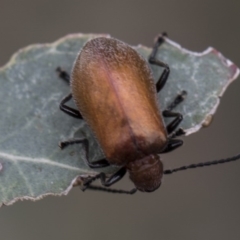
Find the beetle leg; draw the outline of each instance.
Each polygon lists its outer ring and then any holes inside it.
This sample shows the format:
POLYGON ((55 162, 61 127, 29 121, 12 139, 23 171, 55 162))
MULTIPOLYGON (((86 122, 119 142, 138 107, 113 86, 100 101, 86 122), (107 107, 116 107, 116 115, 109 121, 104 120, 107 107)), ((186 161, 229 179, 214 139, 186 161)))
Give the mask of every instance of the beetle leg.
POLYGON ((89 166, 91 168, 101 168, 105 167, 110 166, 109 162, 105 159, 102 159, 92 162, 89 161, 89 157, 87 160, 88 167, 89 166))
POLYGON ((180 136, 184 135, 187 133, 181 128, 178 129, 170 134, 168 137, 169 139, 173 139, 180 136))
MULTIPOLYGON (((82 186, 82 191, 84 191, 88 188, 94 190, 104 191, 108 192, 117 193, 132 194, 136 193, 137 189, 135 188, 129 191, 114 189, 109 189, 101 187, 95 186, 90 185, 92 182, 98 179, 101 179, 102 186, 103 185, 107 187, 110 186, 118 181, 122 178, 123 178, 126 173, 126 168, 121 168, 114 174, 109 178, 106 181, 106 177, 105 173, 101 173, 96 175, 96 176, 90 178, 85 181, 83 187, 82 186)), ((71 139, 59 143, 59 147, 62 149, 67 146, 71 144, 74 144, 81 143, 84 145, 86 152, 86 158, 88 166, 92 168, 99 168, 106 167, 110 165, 108 161, 106 159, 102 159, 92 162, 89 161, 88 152, 89 154, 89 147, 88 140, 86 139, 81 139, 75 138, 77 139, 71 139)))
POLYGON ((166 110, 170 111, 172 110, 179 104, 183 101, 184 101, 187 95, 187 91, 183 90, 180 94, 177 95, 172 103, 168 106, 166 110))
POLYGON ((183 119, 183 118, 182 114, 181 114, 177 112, 173 112, 168 110, 164 110, 162 114, 163 114, 164 117, 175 117, 175 119, 167 125, 167 128, 166 126, 168 134, 171 134, 177 127, 181 122, 183 119))
POLYGON ((156 88, 158 93, 164 86, 168 78, 170 71, 170 69, 168 65, 163 62, 159 61, 161 60, 156 59, 156 55, 159 47, 161 45, 165 42, 165 38, 164 37, 168 35, 165 33, 163 33, 163 34, 159 36, 153 47, 152 53, 151 54, 149 58, 149 63, 152 64, 157 65, 164 68, 164 70, 156 84, 156 88))
POLYGON ((86 161, 88 162, 86 162, 89 167, 92 168, 102 168, 110 166, 110 164, 106 159, 102 159, 92 162, 89 161, 89 144, 87 139, 83 139, 85 140, 83 141, 82 142, 85 148, 86 152, 86 161))
POLYGON ((69 74, 65 71, 60 68, 62 67, 57 67, 56 71, 61 79, 65 80, 69 85, 70 83, 70 78, 69 74))
POLYGON ((59 147, 62 149, 68 146, 68 145, 77 144, 81 143, 85 147, 87 164, 90 168, 101 168, 105 167, 110 166, 109 162, 105 159, 102 159, 92 162, 89 161, 89 144, 87 139, 84 139, 76 138, 74 139, 69 139, 65 141, 63 141, 59 143, 59 147))
POLYGON ((175 132, 173 132, 181 122, 183 119, 183 118, 182 114, 176 112, 172 112, 172 110, 186 98, 187 93, 184 89, 180 94, 178 94, 176 98, 174 100, 167 108, 167 109, 162 112, 163 116, 166 117, 176 117, 172 122, 167 125, 167 130, 168 134, 172 134, 172 136, 170 136, 170 139, 174 138, 181 135, 184 135, 185 133, 183 129, 179 129, 175 132))
POLYGON ((63 100, 61 101, 59 106, 62 111, 71 116, 79 119, 83 119, 81 113, 77 110, 66 105, 65 103, 69 101, 71 98, 72 100, 72 95, 70 92, 70 94, 63 98, 63 100))
MULTIPOLYGON (((77 110, 70 107, 64 104, 67 102, 72 98, 72 94, 69 94, 61 101, 60 106, 59 106, 62 111, 71 116, 80 119, 82 119, 82 117, 81 113, 77 110)), ((69 85, 70 83, 70 78, 69 74, 65 71, 63 71, 59 66, 56 70, 58 73, 60 78, 61 78, 67 82, 69 85)))
POLYGON ((172 151, 183 145, 183 141, 179 139, 170 139, 166 148, 161 152, 159 153, 167 153, 172 151))
POLYGON ((123 178, 126 173, 127 169, 123 167, 123 168, 120 169, 110 177, 106 180, 106 174, 104 173, 100 173, 95 176, 92 177, 88 179, 84 182, 84 186, 82 188, 83 191, 88 188, 88 187, 92 182, 98 180, 96 179, 100 179, 103 186, 108 187, 115 183, 121 179, 123 178))
POLYGON ((87 139, 73 138, 71 139, 69 139, 65 141, 59 142, 59 144, 58 144, 61 149, 63 149, 69 145, 80 143, 82 143, 84 146, 86 150, 88 156, 88 141, 87 139))

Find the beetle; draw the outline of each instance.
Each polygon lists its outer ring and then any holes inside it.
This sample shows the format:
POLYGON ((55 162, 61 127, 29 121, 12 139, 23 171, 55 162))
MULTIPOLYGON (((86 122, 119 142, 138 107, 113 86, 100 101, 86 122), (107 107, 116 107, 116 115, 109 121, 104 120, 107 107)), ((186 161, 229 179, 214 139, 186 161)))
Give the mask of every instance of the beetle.
MULTIPOLYGON (((119 170, 107 178, 105 174, 101 173, 87 179, 83 184, 82 190, 89 188, 113 192, 134 194, 137 190, 144 192, 152 192, 159 188, 163 175, 190 168, 201 167, 201 164, 194 164, 171 170, 164 170, 159 154, 170 152, 183 145, 183 140, 176 138, 185 134, 184 130, 178 127, 183 118, 182 114, 174 111, 175 107, 185 99, 187 92, 183 90, 175 98, 169 106, 161 112, 157 102, 157 93, 162 90, 168 78, 170 71, 169 66, 156 58, 158 48, 165 42, 166 32, 158 36, 151 53, 148 62, 135 50, 125 43, 113 38, 99 37, 89 40, 83 47, 77 57, 72 70, 71 77, 58 66, 57 71, 59 76, 71 85, 71 93, 60 102, 60 109, 72 117, 85 120, 95 135, 105 155, 104 159, 91 162, 88 156, 88 139, 70 139, 59 143, 61 150, 70 144, 80 143, 85 146, 87 163, 90 168, 103 168, 111 165, 120 166, 119 170), (130 191, 116 190, 108 190, 102 187, 95 187, 90 184, 97 179, 101 179, 102 186, 108 187, 120 180, 127 173, 136 187, 130 191), (148 64, 154 64, 164 69, 155 86, 153 76, 148 64), (70 108, 66 103, 73 98, 78 109, 70 108), (165 126, 164 118, 174 118, 169 124, 165 126)), ((213 160, 210 165, 220 163, 213 160)))

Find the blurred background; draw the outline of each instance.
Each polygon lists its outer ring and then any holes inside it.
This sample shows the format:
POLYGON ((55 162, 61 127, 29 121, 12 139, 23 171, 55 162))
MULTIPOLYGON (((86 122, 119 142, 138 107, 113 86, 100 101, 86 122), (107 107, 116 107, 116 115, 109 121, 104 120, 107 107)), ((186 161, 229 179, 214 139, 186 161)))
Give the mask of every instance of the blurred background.
MULTIPOLYGON (((25 201, 16 203, 9 207, 1 207, 0 212, 0 240, 58 239, 56 240, 71 239, 112 239, 116 240, 120 239, 183 240, 206 240, 210 239, 227 240, 240 239, 240 162, 218 166, 184 172, 165 177, 161 189, 150 194, 140 192, 133 196, 114 195, 101 192, 87 191, 83 193, 77 188, 71 191, 70 195, 63 197, 47 197, 40 201, 35 202, 25 201)), ((150 1, 138 0, 119 1, 111 0, 100 1, 92 0, 23 0, 19 1, 7 0, 1 0, 0 7, 0 65, 4 65, 15 51, 30 44, 51 42, 67 34, 79 32, 86 33, 107 33, 132 45, 143 44, 147 46, 152 46, 154 37, 163 31, 167 31, 171 39, 179 43, 184 47, 193 51, 203 51, 209 46, 213 46, 234 62, 240 67, 240 53, 239 49, 240 39, 240 0, 200 0, 154 0, 150 1)), ((240 78, 227 89, 211 126, 184 139, 185 146, 170 154, 164 155, 164 162, 166 167, 175 167, 191 163, 212 160, 232 156, 240 151, 240 101, 239 97, 240 87, 240 78)), ((119 185, 123 188, 130 189, 132 184, 127 178, 119 185)))

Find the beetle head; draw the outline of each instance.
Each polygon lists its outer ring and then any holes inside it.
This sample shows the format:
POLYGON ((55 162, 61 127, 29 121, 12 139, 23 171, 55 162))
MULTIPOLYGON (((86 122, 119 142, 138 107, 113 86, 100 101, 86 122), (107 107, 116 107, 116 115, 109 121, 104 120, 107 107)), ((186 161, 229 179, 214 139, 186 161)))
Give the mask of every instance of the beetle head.
POLYGON ((129 163, 127 166, 127 168, 129 172, 129 176, 130 178, 133 182, 138 190, 145 192, 150 192, 154 191, 158 188, 160 187, 163 173, 163 165, 161 161, 159 156, 156 154, 152 155, 150 155, 141 159, 139 159, 129 163))

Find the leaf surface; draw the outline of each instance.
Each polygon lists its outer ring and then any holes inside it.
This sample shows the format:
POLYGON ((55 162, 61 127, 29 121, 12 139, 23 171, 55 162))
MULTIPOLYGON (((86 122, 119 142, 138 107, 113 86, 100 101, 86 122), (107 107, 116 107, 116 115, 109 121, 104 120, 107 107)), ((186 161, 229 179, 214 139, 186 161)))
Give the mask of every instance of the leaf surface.
MULTIPOLYGON (((58 107, 62 98, 70 92, 69 86, 57 76, 55 69, 59 66, 70 72, 76 57, 83 46, 89 39, 104 35, 84 34, 73 34, 65 37, 51 44, 40 44, 27 47, 19 51, 13 56, 8 64, 0 69, 0 96, 1 102, 0 109, 1 113, 0 120, 0 205, 9 205, 20 199, 26 199, 37 200, 46 195, 62 195, 68 193, 78 176, 84 177, 95 175, 96 171, 87 167, 85 163, 85 151, 81 145, 70 146, 61 151, 58 146, 58 141, 76 137, 87 138, 90 143, 90 159, 93 161, 103 157, 102 151, 90 130, 84 121, 74 119, 61 112, 58 107)), ((188 135, 197 131, 204 125, 209 125, 212 116, 215 112, 219 102, 219 98, 228 86, 239 75, 239 69, 230 61, 226 59, 217 51, 211 48, 202 53, 194 53, 181 48, 180 46, 168 39, 166 43, 159 49, 157 57, 168 64, 172 70, 168 82, 159 95, 161 109, 166 108, 176 95, 185 89, 188 93, 184 103, 177 106, 176 111, 182 112, 184 119, 180 126, 185 129, 188 135)), ((147 59, 152 49, 140 45, 134 48, 147 59)), ((156 82, 164 69, 156 66, 151 66, 156 82)), ((114 168, 97 170, 112 173, 114 168)))

